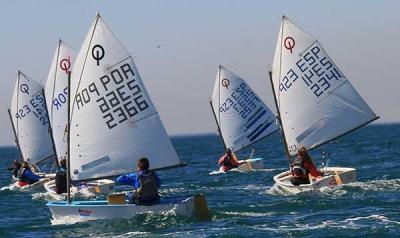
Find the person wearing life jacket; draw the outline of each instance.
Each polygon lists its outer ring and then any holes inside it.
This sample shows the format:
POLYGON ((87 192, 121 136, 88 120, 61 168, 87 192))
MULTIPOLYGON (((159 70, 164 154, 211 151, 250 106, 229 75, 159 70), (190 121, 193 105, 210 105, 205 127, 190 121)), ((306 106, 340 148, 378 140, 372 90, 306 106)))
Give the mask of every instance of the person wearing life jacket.
POLYGON ((22 167, 19 171, 18 173, 19 185, 22 186, 35 183, 39 181, 41 177, 32 172, 30 167, 27 161, 23 161, 22 163, 22 167))
POLYGON ((133 186, 136 192, 128 194, 128 198, 130 203, 134 203, 138 205, 153 205, 159 203, 160 199, 158 189, 161 185, 161 181, 154 171, 149 170, 149 162, 147 158, 143 157, 137 161, 137 172, 119 176, 116 181, 120 184, 129 185, 133 186))
POLYGON ((304 146, 300 146, 297 157, 291 165, 292 177, 290 180, 293 185, 297 186, 301 184, 310 184, 309 175, 311 175, 314 177, 318 177, 323 176, 323 175, 324 174, 317 170, 316 166, 313 164, 312 160, 304 146))
POLYGON ((222 156, 220 158, 218 162, 221 167, 220 166, 220 171, 226 172, 234 168, 236 168, 240 166, 241 165, 238 161, 235 154, 228 148, 227 147, 225 154, 222 156))
POLYGON ((56 170, 55 183, 55 192, 58 194, 67 193, 67 183, 66 164, 66 159, 64 158, 60 160, 60 167, 56 170))
POLYGON ((14 160, 13 163, 14 164, 7 169, 12 172, 12 176, 15 178, 18 178, 18 173, 21 168, 21 164, 18 160, 14 160))

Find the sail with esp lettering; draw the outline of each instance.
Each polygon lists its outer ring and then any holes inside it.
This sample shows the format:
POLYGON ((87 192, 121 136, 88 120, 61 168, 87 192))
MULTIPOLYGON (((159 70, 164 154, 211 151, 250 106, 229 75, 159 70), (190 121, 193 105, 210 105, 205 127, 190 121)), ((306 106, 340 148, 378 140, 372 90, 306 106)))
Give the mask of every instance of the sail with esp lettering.
POLYGON ((136 163, 139 158, 144 157, 148 158, 150 162, 150 169, 158 169, 179 166, 181 163, 161 121, 160 117, 147 92, 132 57, 98 14, 76 58, 71 77, 70 132, 70 153, 71 176, 73 181, 95 179, 136 171, 136 163))
POLYGON ((53 157, 55 154, 50 134, 50 130, 44 95, 43 92, 43 86, 18 70, 17 78, 10 107, 10 116, 13 125, 18 146, 24 160, 34 164, 53 157))
POLYGON ((358 93, 346 77, 332 60, 318 41, 296 25, 283 15, 279 33, 272 70, 272 77, 273 85, 288 149, 291 156, 295 155, 299 146, 303 145, 309 149, 314 148, 371 122, 379 118, 372 110, 358 93))
POLYGON ((211 99, 212 105, 221 134, 227 148, 229 148, 233 151, 239 150, 271 134, 279 129, 274 115, 271 111, 242 78, 223 67, 219 66, 213 92, 211 99))
POLYGON ((68 72, 72 71, 72 67, 75 57, 75 52, 61 40, 59 40, 51 65, 47 80, 45 86, 45 90, 46 104, 48 109, 49 119, 52 130, 56 153, 58 159, 64 158, 67 154, 67 146, 68 146, 66 129, 68 116, 68 72))

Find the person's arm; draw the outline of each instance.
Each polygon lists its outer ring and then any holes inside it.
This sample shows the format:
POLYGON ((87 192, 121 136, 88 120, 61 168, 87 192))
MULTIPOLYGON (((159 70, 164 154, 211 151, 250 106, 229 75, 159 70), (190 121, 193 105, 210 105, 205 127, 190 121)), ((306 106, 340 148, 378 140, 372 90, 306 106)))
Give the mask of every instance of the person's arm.
POLYGON ((136 190, 139 186, 137 184, 137 178, 136 173, 129 173, 131 174, 122 175, 117 178, 116 182, 120 184, 134 186, 136 190))
POLYGON ((31 171, 29 170, 25 170, 25 174, 24 174, 26 178, 27 178, 32 181, 36 181, 40 180, 41 177, 37 175, 31 171))
POLYGON ((236 164, 239 164, 238 161, 236 154, 233 152, 232 151, 231 158, 235 161, 234 164, 236 161, 236 164))
POLYGON ((308 169, 310 174, 314 177, 318 177, 323 175, 318 171, 318 170, 314 164, 309 162, 304 162, 304 166, 308 169))
POLYGON ((237 159, 234 158, 236 157, 232 157, 231 162, 231 163, 233 167, 237 167, 241 165, 237 160, 237 159))
POLYGON ((218 162, 220 165, 223 165, 224 161, 226 155, 225 154, 221 157, 220 158, 218 162))

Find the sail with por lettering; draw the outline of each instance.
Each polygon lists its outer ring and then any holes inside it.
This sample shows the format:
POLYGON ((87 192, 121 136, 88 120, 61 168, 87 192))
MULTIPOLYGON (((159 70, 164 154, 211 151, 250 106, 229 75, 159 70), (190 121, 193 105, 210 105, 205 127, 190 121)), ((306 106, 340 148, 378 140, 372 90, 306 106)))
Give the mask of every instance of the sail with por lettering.
POLYGON ((48 117, 43 92, 43 86, 19 71, 17 77, 10 108, 10 114, 16 137, 23 159, 31 163, 37 163, 43 160, 53 157, 55 154, 50 134, 48 117))
POLYGON ((70 152, 71 176, 72 180, 86 180, 118 175, 129 172, 136 171, 136 163, 139 158, 145 157, 149 159, 151 169, 158 169, 181 165, 181 163, 161 121, 160 117, 146 90, 132 57, 111 31, 98 14, 77 56, 73 69, 71 79, 70 152))
POLYGON ((300 144, 307 148, 311 149, 316 147, 379 118, 371 109, 332 60, 318 41, 285 17, 282 17, 272 71, 272 79, 278 106, 280 110, 282 125, 290 155, 294 156, 300 144))
POLYGON ((259 97, 253 91, 242 78, 221 66, 220 65, 217 75, 211 100, 213 109, 215 113, 217 122, 220 128, 222 137, 227 147, 234 152, 254 143, 278 130, 274 114, 271 111, 259 97))
POLYGON ((68 115, 68 72, 72 70, 72 65, 75 59, 75 52, 61 40, 59 40, 53 59, 45 86, 45 90, 46 104, 48 109, 49 119, 52 130, 56 153, 59 160, 67 155, 67 135, 66 130, 68 115))

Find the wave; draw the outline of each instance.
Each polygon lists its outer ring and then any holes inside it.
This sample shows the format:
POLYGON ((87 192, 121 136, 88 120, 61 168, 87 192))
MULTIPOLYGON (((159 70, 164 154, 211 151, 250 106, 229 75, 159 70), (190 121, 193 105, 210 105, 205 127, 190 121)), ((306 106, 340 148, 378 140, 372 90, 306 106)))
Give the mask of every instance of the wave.
POLYGON ((352 230, 364 228, 370 228, 383 227, 387 228, 390 227, 394 227, 398 228, 400 226, 400 222, 395 220, 391 220, 385 216, 377 214, 372 215, 363 217, 357 217, 347 218, 343 220, 339 221, 329 220, 323 221, 317 224, 306 224, 297 222, 291 223, 294 225, 280 225, 276 227, 271 227, 271 225, 258 225, 247 228, 269 231, 278 232, 301 231, 324 229, 328 228, 330 229, 334 228, 345 229, 352 229, 352 230))
POLYGON ((258 212, 219 212, 224 215, 235 216, 256 217, 258 217, 271 216, 275 214, 274 212, 264 212, 266 213, 258 212))

